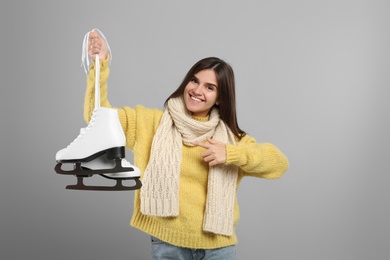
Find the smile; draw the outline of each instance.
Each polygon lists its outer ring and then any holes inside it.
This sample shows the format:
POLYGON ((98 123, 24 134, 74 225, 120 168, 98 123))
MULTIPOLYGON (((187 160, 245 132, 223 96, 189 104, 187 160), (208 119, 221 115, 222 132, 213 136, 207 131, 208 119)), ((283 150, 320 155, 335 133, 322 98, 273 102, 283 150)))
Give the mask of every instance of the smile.
POLYGON ((190 98, 195 101, 199 102, 203 102, 203 100, 202 100, 191 95, 190 94, 190 98))

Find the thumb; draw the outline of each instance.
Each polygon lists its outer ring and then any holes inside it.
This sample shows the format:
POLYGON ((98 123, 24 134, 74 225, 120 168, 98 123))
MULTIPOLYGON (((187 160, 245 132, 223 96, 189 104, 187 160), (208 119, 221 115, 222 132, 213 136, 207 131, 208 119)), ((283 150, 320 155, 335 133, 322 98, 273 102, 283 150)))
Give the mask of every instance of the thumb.
POLYGON ((215 144, 219 142, 213 139, 211 138, 213 137, 207 137, 207 141, 211 144, 215 144))

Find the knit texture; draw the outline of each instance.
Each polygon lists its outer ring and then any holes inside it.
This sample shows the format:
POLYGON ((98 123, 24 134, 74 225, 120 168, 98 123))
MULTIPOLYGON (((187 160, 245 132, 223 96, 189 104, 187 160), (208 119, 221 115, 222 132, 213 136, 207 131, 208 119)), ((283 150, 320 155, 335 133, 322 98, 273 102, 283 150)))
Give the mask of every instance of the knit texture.
MULTIPOLYGON (((141 191, 141 212, 146 215, 164 217, 179 216, 179 188, 182 148, 182 145, 193 146, 193 142, 205 142, 207 137, 211 137, 224 143, 235 144, 234 135, 220 118, 217 109, 212 109, 209 121, 203 122, 193 119, 186 108, 182 97, 178 97, 169 99, 167 108, 164 113, 159 126, 153 140, 151 155, 143 180, 143 187, 141 191)), ((212 232, 218 234, 229 236, 233 235, 234 209, 234 204, 238 171, 237 167, 233 165, 218 165, 209 168, 208 180, 207 201, 205 210, 203 227, 204 231, 212 232)))

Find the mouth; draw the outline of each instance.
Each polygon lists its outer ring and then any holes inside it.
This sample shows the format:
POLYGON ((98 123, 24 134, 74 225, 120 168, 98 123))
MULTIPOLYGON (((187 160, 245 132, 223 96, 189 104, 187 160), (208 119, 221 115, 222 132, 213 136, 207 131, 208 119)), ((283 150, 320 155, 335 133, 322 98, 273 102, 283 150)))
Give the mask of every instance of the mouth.
POLYGON ((198 98, 193 96, 194 95, 189 94, 191 100, 198 102, 204 102, 204 100, 198 98))

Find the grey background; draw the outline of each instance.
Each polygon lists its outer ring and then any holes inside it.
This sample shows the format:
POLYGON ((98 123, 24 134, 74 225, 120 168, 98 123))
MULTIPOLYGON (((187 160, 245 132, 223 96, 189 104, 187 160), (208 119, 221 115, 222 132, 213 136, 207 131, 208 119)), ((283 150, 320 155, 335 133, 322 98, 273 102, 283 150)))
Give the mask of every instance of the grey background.
MULTIPOLYGON (((150 259, 150 244, 148 236, 129 226, 133 200, 133 192, 85 192, 64 190, 65 186, 74 182, 75 178, 54 174, 55 153, 70 143, 78 134, 79 128, 85 126, 83 119, 83 102, 85 87, 85 75, 81 66, 81 45, 84 34, 96 26, 104 32, 113 50, 112 71, 109 81, 109 99, 114 106, 142 104, 149 107, 161 108, 165 99, 178 85, 191 65, 205 56, 217 56, 229 62, 236 72, 239 125, 259 142, 273 142, 289 157, 290 169, 280 180, 244 179, 239 190, 241 217, 238 227, 238 259, 386 259, 390 258, 389 197, 389 114, 390 2, 374 0, 302 1, 42 1, 1 1, 0 7, 1 45, 1 94, 0 255, 1 259, 150 259)), ((132 161, 132 154, 128 150, 127 157, 132 161)))

